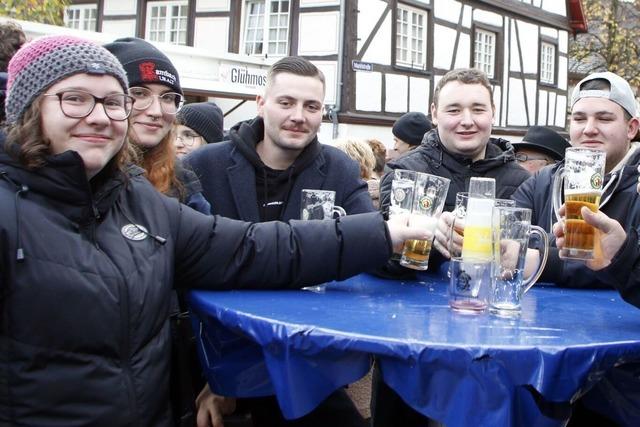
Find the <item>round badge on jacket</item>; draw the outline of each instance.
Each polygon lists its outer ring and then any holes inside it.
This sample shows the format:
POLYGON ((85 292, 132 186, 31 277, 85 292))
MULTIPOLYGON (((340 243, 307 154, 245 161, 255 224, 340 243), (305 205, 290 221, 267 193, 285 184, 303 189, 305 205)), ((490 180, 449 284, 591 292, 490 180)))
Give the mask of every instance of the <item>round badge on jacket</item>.
POLYGON ((140 225, 134 224, 127 224, 121 228, 121 232, 124 237, 130 240, 135 241, 139 241, 143 240, 148 237, 148 232, 146 228, 140 225))

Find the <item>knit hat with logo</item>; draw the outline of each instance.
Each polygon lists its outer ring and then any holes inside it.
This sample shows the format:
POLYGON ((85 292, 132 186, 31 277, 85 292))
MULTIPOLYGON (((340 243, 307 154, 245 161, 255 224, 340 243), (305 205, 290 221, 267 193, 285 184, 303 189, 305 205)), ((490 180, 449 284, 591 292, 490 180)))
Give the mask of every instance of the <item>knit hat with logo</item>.
POLYGON ((223 138, 223 113, 219 106, 213 102, 202 102, 198 103, 185 104, 178 113, 177 118, 180 123, 192 129, 204 138, 207 143, 221 142, 223 138))
POLYGON ((58 35, 41 37, 25 44, 15 53, 8 65, 7 92, 5 101, 6 117, 7 123, 11 124, 19 121, 36 97, 43 93, 54 84, 70 76, 81 73, 93 75, 110 75, 116 78, 126 93, 128 86, 126 74, 120 62, 108 51, 94 42, 71 36, 63 36, 58 35))
POLYGON ((169 87, 176 92, 182 94, 178 73, 175 67, 166 55, 153 45, 142 39, 130 37, 115 40, 114 42, 104 45, 104 47, 116 56, 126 71, 130 87, 139 86, 145 84, 161 84, 169 87))

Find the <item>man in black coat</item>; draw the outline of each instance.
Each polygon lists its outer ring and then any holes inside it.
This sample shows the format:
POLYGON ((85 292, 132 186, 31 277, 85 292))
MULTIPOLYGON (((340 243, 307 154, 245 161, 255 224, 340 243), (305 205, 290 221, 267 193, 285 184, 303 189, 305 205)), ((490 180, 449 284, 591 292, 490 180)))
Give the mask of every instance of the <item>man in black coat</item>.
MULTIPOLYGON (((431 110, 432 122, 437 127, 426 134, 420 146, 387 165, 392 170, 382 179, 380 200, 381 210, 386 214, 390 205, 390 192, 394 169, 407 169, 445 177, 451 180, 444 208, 434 242, 434 247, 447 256, 446 239, 457 192, 467 191, 471 177, 487 177, 496 179, 496 198, 508 198, 530 174, 516 163, 513 147, 505 139, 491 138, 492 124, 495 114, 492 89, 489 80, 483 72, 473 69, 461 69, 448 72, 439 82, 435 89, 431 110)), ((427 424, 427 419, 404 403, 396 393, 382 382, 378 380, 376 392, 376 403, 373 407, 374 426, 421 426, 427 424)), ((429 271, 444 259, 434 251, 431 256, 429 271)), ((385 274, 400 274, 398 266, 390 261, 385 274)))
MULTIPOLYGON (((212 204, 212 214, 253 222, 300 219, 301 189, 335 190, 335 204, 343 207, 348 215, 375 211, 366 184, 360 177, 358 164, 341 151, 333 147, 319 143, 317 135, 322 120, 325 89, 324 76, 318 68, 306 59, 298 57, 284 57, 269 69, 264 95, 257 96, 258 116, 251 120, 239 123, 230 130, 228 141, 203 147, 190 154, 185 160, 200 178, 205 198, 212 204)), ((290 421, 284 420, 274 396, 240 401, 252 411, 253 426, 305 426, 326 425, 356 427, 366 424, 344 391, 340 390, 332 394, 317 408, 302 419, 290 421)), ((214 412, 226 407, 228 402, 205 391, 198 399, 200 416, 206 411, 214 412)))

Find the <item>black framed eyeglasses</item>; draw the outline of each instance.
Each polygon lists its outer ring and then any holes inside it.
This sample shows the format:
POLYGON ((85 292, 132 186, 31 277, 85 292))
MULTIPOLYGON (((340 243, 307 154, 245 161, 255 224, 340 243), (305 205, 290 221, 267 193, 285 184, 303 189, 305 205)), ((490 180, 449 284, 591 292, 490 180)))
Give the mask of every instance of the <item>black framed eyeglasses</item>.
POLYGON ((154 94, 150 89, 143 87, 131 87, 128 91, 129 95, 132 96, 135 101, 133 108, 137 110, 146 110, 153 102, 154 98, 158 98, 161 109, 164 113, 174 115, 180 110, 184 103, 184 96, 175 92, 166 92, 160 95, 154 94))
POLYGON ((71 118, 83 118, 89 116, 93 111, 97 103, 102 104, 106 115, 112 120, 119 121, 123 121, 127 119, 131 113, 134 100, 131 96, 124 94, 112 94, 105 97, 98 97, 88 92, 79 90, 69 90, 60 92, 53 94, 45 94, 43 96, 58 97, 61 109, 64 115, 71 118))
POLYGON ((176 136, 176 139, 179 139, 186 146, 193 146, 193 145, 198 138, 202 138, 202 136, 194 133, 188 133, 184 132, 186 133, 181 133, 176 136))

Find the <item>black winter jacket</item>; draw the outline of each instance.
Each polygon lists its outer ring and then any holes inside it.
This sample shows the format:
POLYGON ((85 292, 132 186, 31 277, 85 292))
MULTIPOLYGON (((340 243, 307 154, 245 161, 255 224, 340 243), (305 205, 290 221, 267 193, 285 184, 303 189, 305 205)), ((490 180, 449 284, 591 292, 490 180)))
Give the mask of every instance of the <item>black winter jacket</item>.
MULTIPOLYGON (((549 257, 540 281, 555 283, 562 286, 585 288, 612 287, 621 287, 620 281, 607 273, 608 269, 597 274, 587 268, 582 262, 569 260, 565 261, 559 258, 552 232, 552 224, 558 221, 553 211, 552 196, 552 188, 554 175, 562 163, 545 167, 524 183, 512 196, 518 206, 532 209, 532 224, 540 226, 548 232, 551 240, 549 257)), ((640 149, 637 149, 622 168, 612 173, 605 175, 604 184, 604 191, 601 198, 600 210, 610 217, 618 221, 626 231, 640 226, 640 200, 636 191, 636 186, 638 178, 638 165, 640 165, 640 149)), ((616 264, 622 263, 628 266, 627 271, 640 261, 637 244, 620 253, 625 255, 625 259, 617 259, 616 264)))
POLYGON ((34 171, 26 170, 0 150, 0 425, 23 426, 170 426, 169 381, 170 340, 168 319, 172 284, 217 289, 237 287, 256 288, 299 287, 347 277, 385 262, 390 254, 387 229, 379 213, 350 216, 333 221, 252 224, 200 214, 157 192, 137 168, 109 177, 96 189, 88 182, 80 156, 72 151, 49 157, 47 166, 34 171))
MULTIPOLYGON (((249 145, 254 147, 261 139, 264 132, 263 122, 261 118, 238 124, 230 133, 231 141, 207 145, 190 154, 185 161, 195 172, 201 182, 204 196, 211 204, 212 213, 232 218, 255 222, 260 221, 260 216, 256 186, 256 174, 263 172, 251 162, 243 152, 249 145), (239 145, 245 145, 244 150, 239 145)), ((366 184, 360 177, 358 164, 337 148, 317 143, 318 147, 317 152, 312 159, 300 167, 295 162, 291 168, 291 183, 288 197, 282 210, 280 219, 284 221, 300 218, 301 189, 322 189, 336 191, 335 204, 343 207, 348 215, 375 211, 366 184)))
MULTIPOLYGON (((516 163, 513 146, 506 140, 492 137, 487 145, 485 158, 474 162, 469 159, 448 152, 440 141, 437 129, 433 129, 425 135, 421 145, 403 156, 388 164, 389 169, 405 169, 423 172, 447 178, 451 181, 443 211, 452 211, 455 207, 456 193, 468 190, 468 183, 472 177, 487 177, 496 179, 496 198, 509 198, 522 182, 529 178, 530 174, 516 163)), ((394 173, 387 173, 382 179, 380 194, 380 210, 386 214, 390 205, 390 191, 394 173)))

